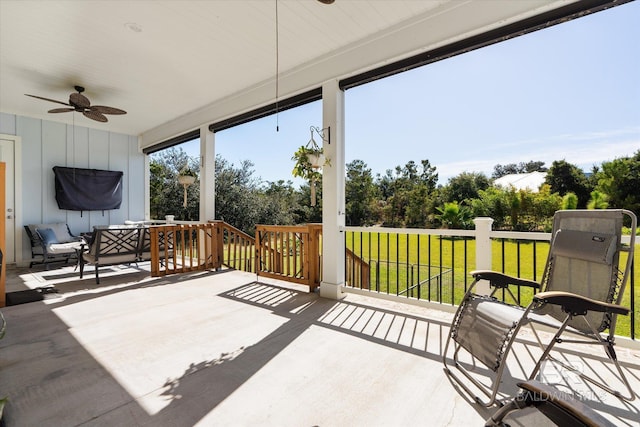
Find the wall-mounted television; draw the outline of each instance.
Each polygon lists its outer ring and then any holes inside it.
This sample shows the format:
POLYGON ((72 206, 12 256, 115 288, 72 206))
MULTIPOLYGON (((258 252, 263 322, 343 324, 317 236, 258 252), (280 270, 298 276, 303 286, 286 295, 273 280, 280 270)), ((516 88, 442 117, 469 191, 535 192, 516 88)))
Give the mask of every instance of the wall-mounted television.
POLYGON ((114 171, 91 169, 73 168, 57 166, 53 167, 55 177, 55 198, 60 209, 79 211, 111 210, 120 208, 122 200, 122 171, 114 171))

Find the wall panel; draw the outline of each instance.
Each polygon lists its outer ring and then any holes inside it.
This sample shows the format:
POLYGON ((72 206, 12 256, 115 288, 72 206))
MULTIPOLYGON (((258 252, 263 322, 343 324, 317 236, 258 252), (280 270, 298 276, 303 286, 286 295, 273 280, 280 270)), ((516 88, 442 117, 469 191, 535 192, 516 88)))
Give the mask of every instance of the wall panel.
MULTIPOLYGON (((42 190, 43 182, 42 143, 41 120, 18 116, 16 122, 16 135, 21 136, 22 140, 22 177, 23 204, 23 220, 25 224, 42 222, 43 216, 43 194, 42 190)), ((25 240, 26 244, 26 248, 29 248, 28 240, 25 240)))
POLYGON ((42 222, 67 222, 67 217, 65 211, 58 210, 55 198, 55 182, 53 168, 55 166, 64 166, 66 163, 66 140, 67 130, 66 125, 59 123, 43 121, 42 124, 42 184, 43 214, 42 222))
MULTIPOLYGON (((88 138, 86 143, 88 160, 87 168, 91 169, 110 170, 109 164, 110 160, 109 133, 104 131, 92 129, 88 129, 88 138)), ((93 211, 84 213, 89 219, 89 231, 96 225, 106 225, 114 223, 110 219, 111 215, 111 211, 93 211)))
POLYGON ((129 149, 127 158, 129 163, 128 168, 129 173, 127 181, 129 214, 128 219, 137 220, 141 220, 145 219, 145 186, 144 182, 145 176, 144 166, 139 168, 138 159, 141 154, 138 147, 138 139, 133 136, 128 136, 128 145, 129 149))
MULTIPOLYGON (((61 166, 81 168, 89 168, 89 149, 88 145, 89 135, 89 129, 79 126, 67 125, 67 164, 61 166)), ((91 230, 89 212, 70 211, 66 211, 67 221, 73 233, 78 233, 91 230)))
POLYGON ((11 114, 4 113, 0 113, 0 133, 10 135, 16 135, 16 116, 11 114))
POLYGON ((123 191, 121 208, 110 212, 112 223, 122 223, 129 218, 129 206, 128 201, 129 187, 128 183, 129 173, 129 165, 128 158, 129 152, 128 139, 127 135, 113 133, 109 135, 110 141, 109 145, 110 149, 109 156, 109 170, 119 171, 123 171, 123 191))

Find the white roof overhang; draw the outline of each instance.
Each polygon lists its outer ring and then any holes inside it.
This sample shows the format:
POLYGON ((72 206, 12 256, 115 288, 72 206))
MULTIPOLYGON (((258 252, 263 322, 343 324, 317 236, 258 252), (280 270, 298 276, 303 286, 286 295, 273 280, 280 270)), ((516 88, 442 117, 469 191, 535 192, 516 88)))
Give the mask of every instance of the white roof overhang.
POLYGON ((234 124, 268 112, 277 97, 286 107, 288 98, 316 94, 324 82, 338 80, 346 88, 558 22, 625 2, 610 0, 523 0, 506 2, 502 0, 337 0, 331 6, 312 0, 129 1, 125 2, 60 0, 47 2, 0 0, 0 112, 71 123, 72 114, 46 114, 57 105, 24 96, 29 93, 66 102, 75 85, 84 86, 92 103, 122 108, 129 113, 123 116, 111 116, 108 123, 99 123, 83 118, 83 126, 140 136, 141 149, 211 124, 234 124), (277 65, 276 60, 276 27, 278 36, 277 65))

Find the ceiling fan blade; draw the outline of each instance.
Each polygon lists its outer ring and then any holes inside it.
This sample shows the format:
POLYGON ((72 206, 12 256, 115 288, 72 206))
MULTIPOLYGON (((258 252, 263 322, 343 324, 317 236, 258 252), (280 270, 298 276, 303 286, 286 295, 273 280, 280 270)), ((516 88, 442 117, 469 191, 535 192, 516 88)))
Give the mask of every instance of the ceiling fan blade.
POLYGON ((80 93, 72 93, 70 96, 69 103, 74 106, 78 106, 83 108, 87 108, 91 105, 89 99, 80 93))
POLYGON ((55 108, 57 109, 52 109, 47 112, 50 113, 56 113, 71 112, 76 110, 73 108, 55 108))
POLYGON ((83 115, 93 120, 100 122, 108 122, 108 120, 106 116, 99 112, 97 111, 87 110, 83 112, 83 115))
POLYGON ((117 108, 105 106, 93 106, 89 107, 90 110, 99 112, 103 114, 119 115, 126 114, 127 114, 127 112, 123 110, 117 108))
POLYGON ((56 103, 69 106, 70 104, 64 102, 51 99, 33 95, 28 94, 24 94, 27 96, 39 99, 56 103))

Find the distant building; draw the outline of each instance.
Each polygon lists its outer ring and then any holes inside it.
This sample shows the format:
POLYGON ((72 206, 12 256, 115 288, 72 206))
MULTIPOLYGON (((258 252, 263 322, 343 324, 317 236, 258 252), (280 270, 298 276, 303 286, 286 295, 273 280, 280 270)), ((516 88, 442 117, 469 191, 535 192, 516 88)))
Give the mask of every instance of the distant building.
POLYGON ((534 192, 538 191, 540 186, 545 182, 546 172, 529 172, 531 173, 515 174, 511 174, 500 177, 494 181, 494 186, 505 188, 513 187, 517 190, 528 189, 534 192))

